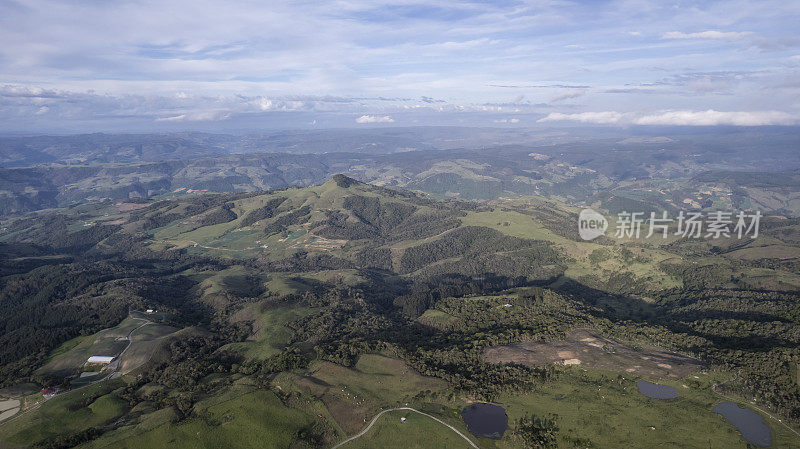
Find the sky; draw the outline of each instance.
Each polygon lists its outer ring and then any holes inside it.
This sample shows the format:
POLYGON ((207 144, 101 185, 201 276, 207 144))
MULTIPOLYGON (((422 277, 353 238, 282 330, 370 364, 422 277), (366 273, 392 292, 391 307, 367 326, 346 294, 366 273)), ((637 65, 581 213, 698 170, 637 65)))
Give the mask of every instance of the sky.
POLYGON ((800 125, 800 2, 783 0, 699 2, 639 1, 360 1, 218 1, 190 0, 87 1, 0 0, 0 132, 69 132, 171 130, 240 130, 290 128, 449 125, 515 127, 578 125, 624 126, 747 126, 800 125))

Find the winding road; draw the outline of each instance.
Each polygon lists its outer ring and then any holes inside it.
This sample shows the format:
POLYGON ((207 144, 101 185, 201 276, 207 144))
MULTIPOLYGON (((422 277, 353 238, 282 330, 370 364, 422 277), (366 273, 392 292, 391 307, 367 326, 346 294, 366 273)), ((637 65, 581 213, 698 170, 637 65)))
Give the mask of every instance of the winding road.
POLYGON ((152 321, 145 318, 132 316, 131 312, 129 312, 129 318, 137 320, 143 320, 144 323, 130 331, 126 338, 128 342, 127 346, 123 350, 114 360, 110 365, 109 368, 110 373, 106 376, 101 379, 94 381, 90 385, 110 378, 117 373, 120 365, 120 361, 122 357, 128 350, 131 346, 132 342, 131 336, 132 338, 133 333, 147 325, 152 324, 152 321))
POLYGON ((476 445, 466 436, 457 429, 441 420, 433 416, 409 407, 398 407, 384 410, 377 414, 371 421, 366 428, 359 433, 335 445, 332 449, 337 449, 345 444, 362 436, 368 432, 379 418, 384 414, 389 412, 396 411, 405 410, 414 412, 432 419, 451 429, 469 443, 472 448, 477 449, 481 449, 476 445))

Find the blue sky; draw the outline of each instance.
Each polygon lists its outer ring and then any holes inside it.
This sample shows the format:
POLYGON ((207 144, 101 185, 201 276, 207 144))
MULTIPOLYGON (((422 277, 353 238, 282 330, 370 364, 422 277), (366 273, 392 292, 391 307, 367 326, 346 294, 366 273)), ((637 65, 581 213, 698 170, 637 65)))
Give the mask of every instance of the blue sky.
POLYGON ((7 132, 169 129, 251 129, 285 127, 451 125, 525 127, 564 124, 597 124, 615 126, 684 125, 797 125, 800 121, 800 1, 665 2, 661 1, 476 1, 472 2, 272 1, 0 1, 0 130, 7 132))

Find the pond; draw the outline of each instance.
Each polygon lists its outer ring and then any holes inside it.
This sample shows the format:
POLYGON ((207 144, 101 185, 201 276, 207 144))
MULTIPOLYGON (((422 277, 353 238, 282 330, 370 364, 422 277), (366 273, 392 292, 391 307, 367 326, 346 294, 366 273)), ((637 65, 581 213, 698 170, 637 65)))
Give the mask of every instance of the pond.
POLYGON ((678 390, 670 386, 657 384, 641 380, 637 384, 640 393, 641 393, 648 397, 658 399, 671 399, 679 396, 678 390))
POLYGON ((748 408, 742 408, 736 403, 729 401, 725 401, 714 407, 713 411, 724 416, 727 421, 737 428, 744 438, 750 443, 760 447, 771 446, 771 429, 766 424, 761 416, 748 408))
POLYGON ((508 426, 508 417, 503 407, 487 403, 476 403, 468 406, 462 412, 462 417, 466 424, 470 433, 476 436, 481 437, 495 439, 500 439, 503 435, 508 426))

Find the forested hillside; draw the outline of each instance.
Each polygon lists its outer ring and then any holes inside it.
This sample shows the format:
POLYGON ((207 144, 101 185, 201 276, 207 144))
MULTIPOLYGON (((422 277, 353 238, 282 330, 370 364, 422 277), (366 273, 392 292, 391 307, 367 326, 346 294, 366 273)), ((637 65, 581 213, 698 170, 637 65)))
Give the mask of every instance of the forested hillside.
MULTIPOLYGON (((7 388, 26 384, 60 387, 65 393, 0 426, 0 442, 39 447, 100 447, 114 441, 131 443, 135 435, 158 439, 156 432, 216 432, 228 444, 236 444, 237 433, 225 429, 226 420, 239 423, 238 406, 286 423, 268 437, 294 442, 292 447, 329 447, 364 424, 362 420, 395 401, 422 403, 434 413, 444 413, 468 399, 505 400, 510 393, 524 399, 567 385, 583 385, 591 374, 569 366, 490 362, 486 350, 526 342, 555 342, 577 329, 589 328, 638 349, 656 347, 690 357, 718 380, 691 383, 699 397, 743 393, 792 423, 800 420, 800 351, 800 275, 797 270, 800 231, 796 220, 766 217, 761 236, 742 242, 675 239, 621 242, 609 238, 587 243, 575 236, 576 210, 558 202, 531 197, 479 202, 434 200, 417 193, 366 184, 339 174, 319 186, 232 194, 183 193, 167 200, 107 201, 3 219, 1 229, 2 277, 0 281, 0 383, 7 388), (131 326, 129 320, 160 329, 152 344, 136 346, 136 368, 81 388, 82 366, 67 364, 74 350, 100 348, 108 328, 131 326), (57 416, 65 410, 87 415, 82 423, 60 417, 62 425, 42 427, 43 416, 57 416), (755 256, 766 247, 782 249, 783 257, 755 256)), ((556 441, 604 441, 605 436, 561 426, 556 441)), ((631 375, 622 370, 613 382, 623 388, 631 375)), ((524 419, 516 432, 530 427, 524 419)))

